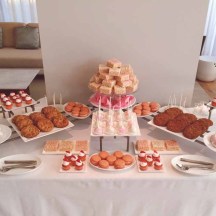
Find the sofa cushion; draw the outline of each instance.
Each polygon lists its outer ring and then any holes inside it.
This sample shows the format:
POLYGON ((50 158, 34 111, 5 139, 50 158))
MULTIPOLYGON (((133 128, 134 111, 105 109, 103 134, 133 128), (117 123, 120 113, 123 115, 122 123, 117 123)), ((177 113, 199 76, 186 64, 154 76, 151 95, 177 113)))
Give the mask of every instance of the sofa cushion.
POLYGON ((2 27, 0 27, 0 48, 4 47, 3 46, 3 40, 2 27))
POLYGON ((3 39, 4 37, 3 43, 3 47, 15 47, 15 41, 14 32, 14 28, 24 26, 26 25, 24 23, 14 22, 0 22, 0 27, 2 27, 3 31, 3 39))
POLYGON ((2 48, 4 49, 0 49, 0 68, 43 68, 42 57, 41 53, 41 49, 32 49, 34 50, 28 49, 22 49, 6 48, 2 48))
POLYGON ((39 48, 39 29, 34 27, 26 26, 24 27, 19 27, 15 29, 16 43, 16 48, 21 49, 35 49, 39 48))

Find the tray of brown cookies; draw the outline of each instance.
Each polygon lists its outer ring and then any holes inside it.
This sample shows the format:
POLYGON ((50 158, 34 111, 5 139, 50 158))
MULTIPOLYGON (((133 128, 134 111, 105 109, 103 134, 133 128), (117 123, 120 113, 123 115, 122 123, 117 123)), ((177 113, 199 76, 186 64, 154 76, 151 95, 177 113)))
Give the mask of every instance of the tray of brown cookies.
POLYGON ((135 159, 133 155, 132 155, 127 152, 125 152, 117 150, 118 151, 113 152, 103 151, 91 155, 89 161, 90 165, 99 170, 107 171, 116 172, 127 170, 134 166, 135 162, 135 159))
POLYGON ((139 117, 143 117, 148 116, 158 111, 160 107, 160 104, 157 102, 153 102, 155 101, 149 102, 144 101, 140 103, 135 105, 133 108, 133 112, 135 112, 138 118, 139 117))
POLYGON ((20 115, 16 115, 11 118, 7 119, 16 132, 17 132, 24 142, 32 141, 32 140, 46 136, 66 129, 70 128, 74 126, 67 118, 54 107, 52 106, 48 106, 43 108, 42 108, 40 112, 34 112, 26 114, 20 115))
POLYGON ((89 107, 88 107, 84 104, 77 102, 71 101, 64 104, 64 110, 66 113, 74 118, 79 119, 84 119, 90 116, 91 115, 91 111, 89 107))
POLYGON ((213 122, 209 119, 205 118, 200 118, 193 114, 188 112, 186 112, 178 107, 171 107, 166 109, 162 112, 154 116, 153 120, 149 121, 148 124, 149 124, 175 135, 190 141, 194 141, 200 136, 201 136, 208 131, 209 127, 213 126, 213 122))

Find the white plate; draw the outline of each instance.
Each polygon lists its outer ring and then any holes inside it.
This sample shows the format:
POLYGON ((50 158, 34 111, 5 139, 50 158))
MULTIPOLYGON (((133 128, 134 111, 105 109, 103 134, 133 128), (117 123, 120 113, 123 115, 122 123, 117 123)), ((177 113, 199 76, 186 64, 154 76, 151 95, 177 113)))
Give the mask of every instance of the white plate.
POLYGON ((18 175, 25 174, 35 171, 37 169, 38 169, 42 162, 40 158, 34 155, 26 154, 16 154, 18 155, 13 155, 5 157, 0 159, 0 169, 4 164, 5 166, 4 161, 7 160, 36 160, 37 162, 37 164, 35 168, 33 169, 23 169, 21 168, 17 169, 13 169, 6 172, 5 173, 1 172, 0 173, 0 174, 5 175, 18 175))
POLYGON ((0 144, 4 142, 8 139, 10 138, 12 132, 10 128, 7 126, 0 124, 0 133, 4 134, 2 135, 0 135, 0 144))
MULTIPOLYGON (((179 146, 180 150, 178 151, 167 151, 169 150, 161 151, 157 151, 159 154, 164 155, 169 155, 182 154, 183 152, 179 146)), ((136 148, 136 143, 133 143, 135 154, 138 155, 139 153, 139 152, 136 148)), ((144 151, 148 154, 152 154, 153 152, 153 150, 149 150, 151 151, 144 151)))
MULTIPOLYGON (((150 116, 153 114, 157 113, 159 111, 160 107, 159 108, 156 112, 151 112, 147 115, 143 115, 139 116, 137 115, 138 118, 150 116)), ((139 104, 137 104, 134 106, 133 106, 132 110, 137 106, 141 104, 140 102, 139 104)), ((150 102, 149 101, 149 103, 150 103, 150 102)), ((135 113, 135 112, 134 111, 134 113, 135 113)))
POLYGON ((71 166, 70 170, 63 170, 61 166, 60 169, 60 171, 58 172, 63 173, 86 173, 87 171, 87 164, 88 158, 86 155, 86 159, 83 163, 83 169, 81 170, 76 170, 74 166, 71 166))
MULTIPOLYGON (((129 96, 133 96, 133 98, 128 105, 122 106, 121 109, 127 109, 127 108, 132 106, 136 103, 136 99, 133 95, 129 95, 129 96)), ((90 101, 91 99, 94 95, 92 95, 89 100, 89 101, 93 106, 98 107, 100 106, 98 105, 100 104, 96 103, 90 101)), ((110 109, 108 108, 110 107, 106 106, 101 105, 101 109, 106 110, 110 109)), ((120 108, 111 107, 111 109, 115 110, 119 110, 120 108)))
POLYGON ((67 103, 63 105, 63 109, 65 113, 66 113, 70 116, 76 119, 85 119, 89 117, 92 113, 89 107, 83 104, 84 106, 88 108, 89 112, 89 114, 88 115, 84 117, 80 117, 74 116, 69 112, 68 113, 65 109, 65 106, 69 103, 67 103))
POLYGON ((130 165, 126 165, 125 168, 121 169, 115 169, 114 166, 109 166, 109 168, 107 169, 100 168, 99 166, 96 166, 91 163, 90 160, 93 155, 97 155, 99 153, 92 154, 89 159, 89 164, 96 169, 109 172, 119 172, 127 170, 134 166, 136 162, 135 157, 127 152, 123 152, 124 155, 127 154, 133 157, 134 160, 132 164, 130 165))
POLYGON ((215 170, 206 170, 194 168, 192 168, 188 170, 183 170, 179 168, 176 164, 178 163, 181 164, 185 164, 189 165, 193 164, 191 163, 180 161, 180 158, 184 158, 189 159, 203 161, 214 163, 216 163, 216 161, 213 160, 207 157, 202 156, 198 155, 179 155, 181 156, 174 157, 171 161, 172 166, 178 171, 186 174, 193 175, 208 175, 212 174, 216 172, 216 168, 215 170))
POLYGON ((37 100, 36 102, 33 98, 32 100, 32 103, 31 104, 27 104, 24 102, 21 103, 23 104, 19 107, 16 106, 15 103, 12 103, 13 105, 12 109, 6 109, 6 107, 2 105, 2 107, 6 112, 11 111, 12 111, 23 108, 31 106, 37 104, 37 100))
POLYGON ((207 147, 213 151, 216 152, 216 147, 213 146, 210 141, 210 137, 214 134, 215 134, 215 132, 211 132, 207 134, 206 134, 203 139, 204 142, 207 147))
MULTIPOLYGON (((10 118, 7 119, 10 124, 18 134, 24 142, 28 142, 39 138, 53 134, 57 132, 65 130, 74 126, 74 124, 69 121, 69 122, 68 126, 67 126, 63 128, 57 128, 55 127, 51 130, 53 131, 47 132, 41 132, 35 137, 31 138, 27 138, 22 136, 20 131, 19 131, 14 123, 12 123, 12 118, 14 117, 10 118)), ((30 114, 32 113, 28 113, 28 115, 30 114)))
MULTIPOLYGON (((162 168, 163 169, 159 170, 154 169, 154 165, 148 167, 146 171, 145 169, 144 171, 140 169, 139 163, 140 163, 138 159, 138 156, 135 156, 136 160, 136 161, 138 172, 143 173, 164 173, 164 163, 162 168)), ((162 163, 162 160, 161 161, 162 163)))

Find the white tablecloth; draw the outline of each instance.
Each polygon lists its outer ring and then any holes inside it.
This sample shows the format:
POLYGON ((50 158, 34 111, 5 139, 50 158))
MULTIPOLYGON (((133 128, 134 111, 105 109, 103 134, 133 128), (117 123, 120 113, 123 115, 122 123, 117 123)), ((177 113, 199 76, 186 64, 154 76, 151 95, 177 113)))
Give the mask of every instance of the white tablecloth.
MULTIPOLYGON (((97 170, 88 165, 87 169, 87 173, 59 173, 63 155, 41 155, 43 144, 48 139, 90 139, 90 119, 83 120, 75 122, 75 127, 31 142, 25 143, 20 139, 4 143, 0 145, 0 157, 22 153, 39 155, 43 162, 40 168, 34 172, 25 175, 15 176, 0 175, 0 215, 5 216, 67 216, 145 216, 149 215, 154 216, 162 215, 167 216, 216 216, 216 174, 205 176, 195 176, 185 175, 174 170, 170 163, 171 159, 177 155, 162 156, 165 170, 164 173, 138 173, 136 166, 127 171, 116 173, 110 173, 97 170)), ((211 151, 206 147, 197 143, 189 142, 148 125, 143 119, 139 119, 142 137, 146 139, 176 139, 179 143, 183 151, 188 154, 198 154, 207 156, 212 158, 216 158, 216 153, 211 151)), ((126 150, 126 142, 125 138, 105 138, 103 146, 105 150, 126 150)), ((92 138, 90 144, 92 153, 99 151, 99 142, 98 138, 92 138)), ((134 153, 132 145, 130 143, 130 152, 134 153)))

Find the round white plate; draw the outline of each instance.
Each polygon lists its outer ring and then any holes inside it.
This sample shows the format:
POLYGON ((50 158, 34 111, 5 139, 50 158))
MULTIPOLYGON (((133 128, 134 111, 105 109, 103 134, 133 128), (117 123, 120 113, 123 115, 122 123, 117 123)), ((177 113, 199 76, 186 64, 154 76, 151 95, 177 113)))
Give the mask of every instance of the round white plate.
POLYGON ((215 132, 211 132, 206 134, 205 135, 203 139, 204 142, 207 147, 213 151, 215 151, 216 153, 216 147, 213 146, 210 141, 210 137, 214 134, 215 134, 215 132))
POLYGON ((131 165, 126 165, 125 168, 121 169, 115 169, 114 166, 109 166, 109 168, 107 169, 100 168, 99 166, 96 166, 91 163, 90 160, 93 155, 97 155, 99 153, 92 154, 89 159, 89 162, 91 166, 99 170, 110 172, 119 172, 127 170, 134 166, 136 162, 135 157, 127 152, 123 152, 124 155, 127 154, 133 157, 134 161, 133 162, 131 165))
POLYGON ((7 126, 0 124, 0 144, 4 142, 8 139, 10 138, 12 132, 10 128, 7 126))
MULTIPOLYGON (((159 109, 155 112, 151 112, 147 115, 143 115, 139 116, 137 114, 137 118, 139 118, 149 116, 153 114, 158 112, 160 108, 159 106, 159 109)), ((137 104, 134 106, 133 106, 132 110, 137 106, 141 104, 140 102, 139 104, 137 104)), ((150 103, 150 102, 149 101, 149 103, 150 103)))
POLYGON ((18 155, 13 155, 5 157, 0 159, 0 168, 5 165, 4 162, 6 160, 36 160, 37 162, 37 164, 35 168, 33 169, 23 169, 21 168, 17 169, 13 169, 6 172, 1 172, 0 170, 0 174, 5 175, 18 175, 25 174, 35 171, 37 169, 38 169, 42 162, 40 158, 34 155, 26 154, 16 154, 18 155))
POLYGON ((83 104, 83 105, 89 109, 89 114, 88 115, 84 117, 80 117, 74 116, 69 112, 68 113, 65 109, 65 106, 69 103, 65 103, 63 106, 63 108, 64 112, 68 114, 70 116, 77 119, 85 119, 89 117, 92 113, 92 112, 89 107, 83 104))
POLYGON ((205 169, 192 168, 188 170, 183 170, 179 168, 176 164, 178 163, 180 164, 191 165, 195 163, 192 163, 180 161, 180 158, 184 158, 189 159, 202 161, 209 162, 216 164, 216 161, 213 160, 207 157, 198 155, 179 155, 181 156, 174 157, 171 161, 172 166, 178 171, 186 174, 193 175, 208 175, 212 174, 216 172, 216 169, 209 169, 203 170, 205 169))

